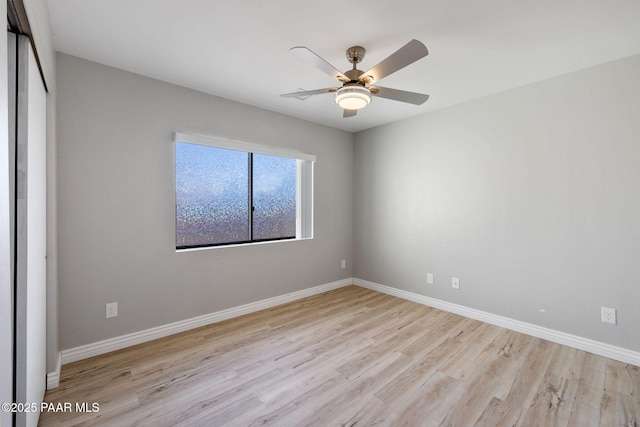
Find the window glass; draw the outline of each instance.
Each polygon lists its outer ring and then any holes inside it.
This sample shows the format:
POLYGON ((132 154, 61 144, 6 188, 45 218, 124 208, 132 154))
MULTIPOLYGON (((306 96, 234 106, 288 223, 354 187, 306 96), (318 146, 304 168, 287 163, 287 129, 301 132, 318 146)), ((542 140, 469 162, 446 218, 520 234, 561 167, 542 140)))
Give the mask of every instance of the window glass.
POLYGON ((295 159, 285 158, 260 154, 253 154, 253 205, 254 209, 252 222, 253 226, 253 240, 292 238, 296 236, 296 168, 297 163, 295 159))
POLYGON ((249 169, 249 153, 193 144, 176 142, 176 247, 188 247, 240 242, 245 242, 250 239, 249 222, 249 187, 248 183, 249 169))

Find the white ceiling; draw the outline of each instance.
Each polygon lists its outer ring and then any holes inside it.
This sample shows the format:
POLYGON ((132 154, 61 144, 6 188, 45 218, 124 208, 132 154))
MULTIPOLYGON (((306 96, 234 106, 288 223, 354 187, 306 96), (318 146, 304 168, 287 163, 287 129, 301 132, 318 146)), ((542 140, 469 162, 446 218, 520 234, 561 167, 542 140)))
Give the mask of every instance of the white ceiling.
POLYGON ((308 1, 298 0, 48 0, 56 50, 118 68, 351 132, 362 130, 620 58, 640 53, 640 0, 634 0, 334 0, 308 1), (344 53, 349 46, 362 45, 368 51, 359 69, 368 69, 414 38, 424 43, 430 51, 429 56, 380 81, 381 86, 430 94, 430 99, 420 107, 375 97, 356 117, 344 119, 331 94, 315 95, 303 101, 293 98, 281 98, 279 94, 335 86, 333 79, 288 52, 292 46, 307 46, 343 72, 350 68, 344 53))

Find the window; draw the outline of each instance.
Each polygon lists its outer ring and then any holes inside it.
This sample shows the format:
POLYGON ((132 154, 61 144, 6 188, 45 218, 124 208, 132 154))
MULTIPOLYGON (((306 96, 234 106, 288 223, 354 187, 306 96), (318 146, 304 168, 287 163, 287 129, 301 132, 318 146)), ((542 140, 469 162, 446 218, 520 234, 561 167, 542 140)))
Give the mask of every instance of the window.
POLYGON ((314 156, 275 148, 177 133, 175 143, 176 227, 176 248, 181 249, 291 239, 312 238, 312 185, 314 156))

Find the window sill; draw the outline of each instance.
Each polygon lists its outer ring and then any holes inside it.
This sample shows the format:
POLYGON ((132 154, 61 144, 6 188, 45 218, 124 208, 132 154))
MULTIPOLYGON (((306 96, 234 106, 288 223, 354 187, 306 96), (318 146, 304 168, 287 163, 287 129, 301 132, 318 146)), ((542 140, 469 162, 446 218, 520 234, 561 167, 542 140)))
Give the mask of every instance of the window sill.
POLYGON ((218 250, 230 248, 246 247, 253 246, 275 244, 283 244, 302 241, 313 240, 313 237, 304 237, 306 238, 287 239, 256 242, 234 244, 200 247, 193 248, 175 249, 175 252, 178 253, 199 251, 210 250, 218 250))

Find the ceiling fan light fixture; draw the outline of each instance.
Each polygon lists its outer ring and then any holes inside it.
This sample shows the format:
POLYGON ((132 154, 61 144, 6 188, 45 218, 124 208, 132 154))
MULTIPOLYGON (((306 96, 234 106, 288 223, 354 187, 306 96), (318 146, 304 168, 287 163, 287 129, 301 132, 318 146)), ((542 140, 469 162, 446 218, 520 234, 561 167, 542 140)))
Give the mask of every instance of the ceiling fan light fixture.
POLYGON ((344 86, 336 91, 335 102, 342 108, 346 110, 356 110, 366 107, 371 101, 371 92, 365 87, 358 85, 354 85, 350 86, 344 86))

